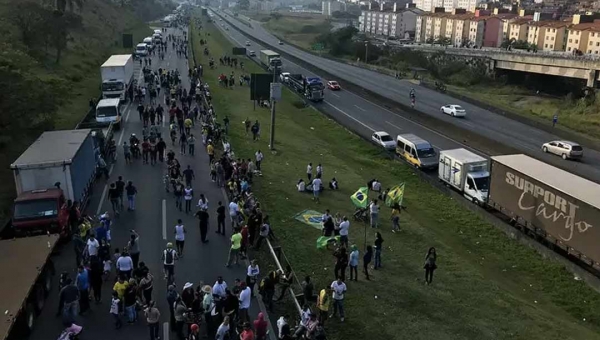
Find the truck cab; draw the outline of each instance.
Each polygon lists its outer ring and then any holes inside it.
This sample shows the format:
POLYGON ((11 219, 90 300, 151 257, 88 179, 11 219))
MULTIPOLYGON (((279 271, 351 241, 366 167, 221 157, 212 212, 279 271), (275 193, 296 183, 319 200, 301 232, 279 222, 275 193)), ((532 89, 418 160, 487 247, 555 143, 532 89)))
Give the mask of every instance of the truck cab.
POLYGON ((68 235, 68 221, 69 213, 66 208, 64 193, 58 186, 57 188, 53 188, 27 191, 22 193, 14 200, 13 211, 12 225, 15 236, 33 235, 47 233, 60 233, 62 237, 68 235))
POLYGON ((146 57, 148 54, 149 53, 147 44, 143 43, 141 43, 136 45, 135 54, 136 56, 141 57, 146 57))
POLYGON ((312 100, 310 101, 316 102, 323 101, 324 97, 324 90, 325 86, 319 77, 305 77, 304 80, 304 93, 307 99, 312 100))
POLYGON ((469 199, 478 204, 482 205, 486 203, 488 199, 489 187, 489 177, 490 175, 488 171, 478 171, 474 172, 469 172, 466 177, 464 188, 464 196, 469 199))
POLYGON ((490 176, 488 160, 472 152, 465 149, 454 149, 440 151, 438 175, 439 179, 458 191, 462 193, 464 197, 479 205, 483 205, 487 203, 489 190, 489 178, 490 176))
POLYGON ((115 129, 120 129, 121 125, 122 116, 120 110, 120 99, 116 98, 109 99, 103 99, 99 101, 96 107, 96 111, 95 116, 98 123, 109 125, 112 123, 115 129))

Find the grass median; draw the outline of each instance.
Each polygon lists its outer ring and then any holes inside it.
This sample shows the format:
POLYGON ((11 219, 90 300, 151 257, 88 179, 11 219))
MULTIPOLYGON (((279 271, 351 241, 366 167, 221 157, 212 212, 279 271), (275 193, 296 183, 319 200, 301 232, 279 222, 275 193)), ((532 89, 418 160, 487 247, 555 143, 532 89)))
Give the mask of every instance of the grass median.
MULTIPOLYGON (((557 264, 545 260, 534 251, 517 243, 422 180, 406 165, 388 158, 378 149, 314 109, 295 107, 300 98, 288 90, 283 91, 283 100, 277 104, 276 153, 268 152, 269 110, 252 106, 247 85, 226 90, 218 85, 217 78, 220 73, 240 75, 240 70, 220 66, 213 70, 205 68, 205 80, 210 84, 213 102, 220 121, 227 114, 231 120, 230 137, 236 157, 251 158, 259 148, 265 155, 262 177, 256 179, 253 189, 265 210, 271 217, 274 230, 297 276, 311 275, 319 288, 332 284, 334 259, 330 251, 316 249, 315 243, 321 232, 294 220, 293 216, 305 209, 352 215, 353 209, 349 196, 371 178, 378 178, 386 188, 404 182, 406 186, 405 202, 407 209, 401 216, 401 233, 392 234, 388 208, 383 209, 380 230, 385 240, 382 256, 383 269, 372 272, 372 281, 366 281, 361 274, 358 282, 349 282, 346 298, 346 323, 331 319, 326 326, 330 339, 359 339, 375 335, 380 339, 599 339, 600 320, 593 317, 600 304, 597 294, 557 264), (295 186, 297 180, 306 176, 306 165, 323 163, 325 183, 335 176, 340 184, 340 191, 324 191, 319 204, 312 201, 312 195, 297 193, 295 186), (424 255, 431 245, 438 249, 438 266, 432 286, 424 285, 424 255), (246 119, 261 122, 262 138, 256 142, 246 133, 242 122, 246 119)), ((214 58, 231 53, 232 44, 212 25, 204 23, 203 38, 208 31, 208 45, 214 58)), ((362 246, 364 239, 363 225, 353 221, 350 230, 350 242, 362 246)), ((248 59, 242 58, 248 74, 264 72, 248 59)), ((194 42, 196 59, 204 65, 208 63, 198 42, 194 42)), ((374 232, 370 227, 367 231, 368 244, 373 244, 374 232)), ((196 30, 191 37, 201 39, 196 30)))

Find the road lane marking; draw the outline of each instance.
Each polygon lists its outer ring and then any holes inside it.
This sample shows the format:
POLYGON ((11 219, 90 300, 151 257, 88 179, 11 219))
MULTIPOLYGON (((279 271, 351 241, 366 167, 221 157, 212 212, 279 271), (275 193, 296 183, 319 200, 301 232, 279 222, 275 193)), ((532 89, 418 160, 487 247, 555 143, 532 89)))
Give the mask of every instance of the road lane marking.
POLYGON ((396 125, 388 121, 386 121, 387 124, 392 126, 399 130, 403 130, 403 129, 396 125))
POLYGON ((164 340, 168 340, 170 339, 170 335, 169 322, 164 322, 163 325, 163 335, 162 339, 164 340))
POLYGON ((334 93, 329 93, 332 95, 338 98, 340 98, 340 96, 334 93))
POLYGON ((166 208, 166 199, 163 199, 162 202, 162 235, 164 240, 167 240, 167 227, 166 208))
POLYGON ((368 129, 372 132, 375 132, 376 130, 352 116, 335 106, 326 101, 324 101, 324 103, 332 107, 349 118, 355 121, 360 124, 364 127, 368 129))
POLYGON ((360 110, 364 112, 366 112, 366 110, 358 106, 359 105, 355 105, 353 106, 360 110))

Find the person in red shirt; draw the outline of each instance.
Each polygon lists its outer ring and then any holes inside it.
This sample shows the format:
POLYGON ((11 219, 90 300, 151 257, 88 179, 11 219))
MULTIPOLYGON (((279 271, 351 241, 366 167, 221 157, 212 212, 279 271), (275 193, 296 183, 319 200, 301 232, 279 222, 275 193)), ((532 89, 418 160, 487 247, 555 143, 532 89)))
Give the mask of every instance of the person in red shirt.
POLYGON ((240 336, 240 340, 255 340, 254 332, 252 330, 249 323, 247 322, 245 322, 243 328, 244 328, 240 336))
POLYGON ((244 260, 247 256, 247 248, 249 240, 249 229, 247 224, 243 226, 241 231, 242 239, 240 252, 244 260))
POLYGON ((266 340, 267 338, 267 329, 268 323, 264 319, 264 313, 260 312, 257 319, 253 322, 255 333, 255 340, 266 340))
POLYGON ((142 141, 143 162, 146 164, 148 164, 148 157, 150 150, 150 144, 148 140, 147 139, 144 139, 143 143, 142 141))

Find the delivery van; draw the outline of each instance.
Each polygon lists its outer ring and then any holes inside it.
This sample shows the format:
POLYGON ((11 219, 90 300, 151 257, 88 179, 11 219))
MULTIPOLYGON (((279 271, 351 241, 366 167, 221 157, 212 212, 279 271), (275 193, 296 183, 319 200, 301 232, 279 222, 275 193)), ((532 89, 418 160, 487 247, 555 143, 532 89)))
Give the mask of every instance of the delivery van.
POLYGON ((145 43, 150 51, 151 50, 153 49, 153 41, 152 37, 147 37, 143 39, 143 43, 145 43))
POLYGON ((432 145, 427 141, 413 134, 397 135, 396 152, 398 156, 405 160, 410 164, 421 169, 435 169, 438 165, 438 157, 432 145))
POLYGON ((135 52, 136 56, 141 57, 145 57, 149 54, 148 47, 145 43, 141 43, 136 45, 136 49, 135 52))

